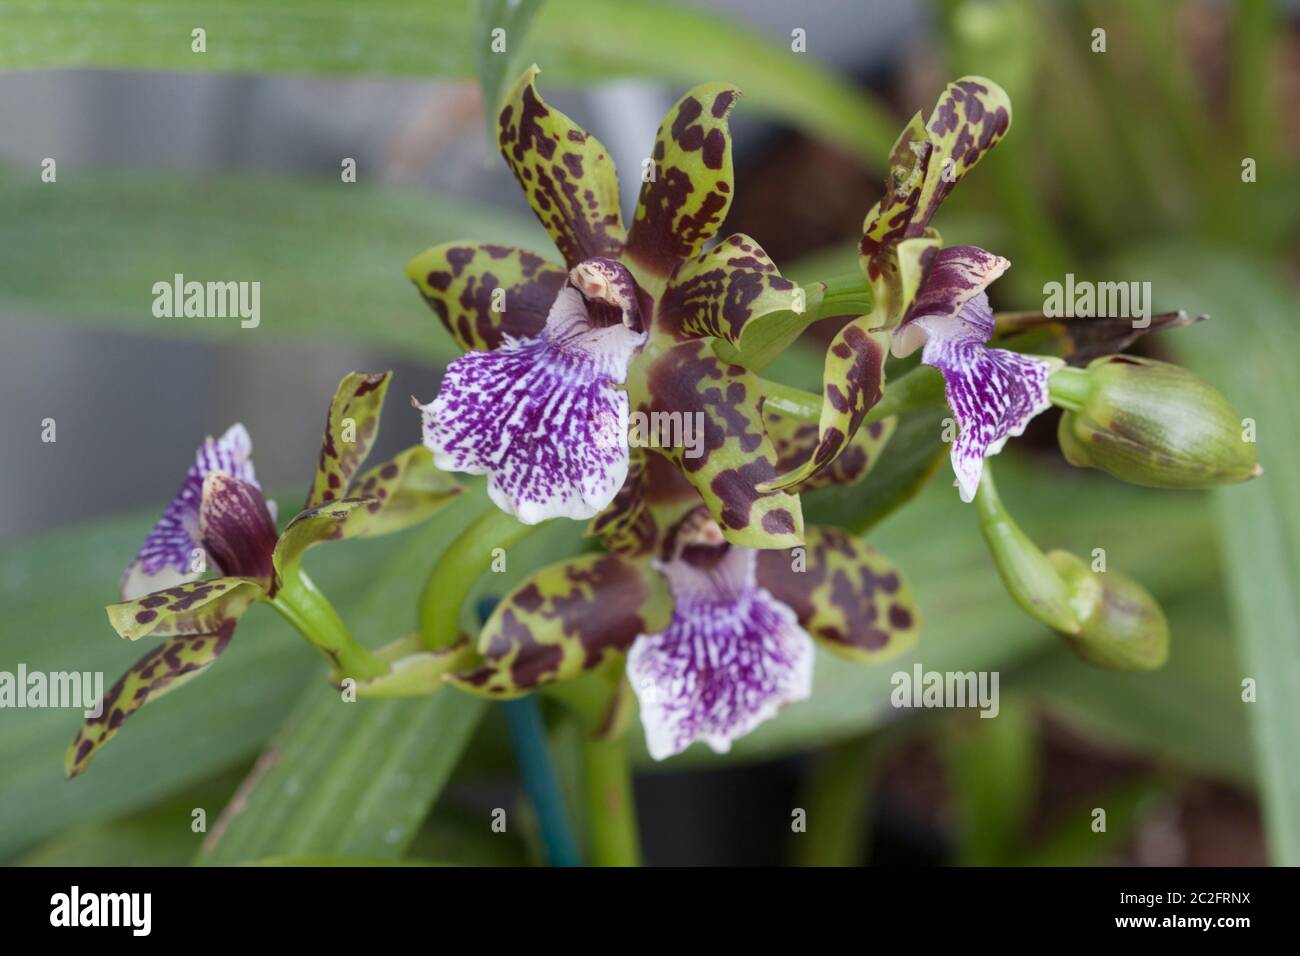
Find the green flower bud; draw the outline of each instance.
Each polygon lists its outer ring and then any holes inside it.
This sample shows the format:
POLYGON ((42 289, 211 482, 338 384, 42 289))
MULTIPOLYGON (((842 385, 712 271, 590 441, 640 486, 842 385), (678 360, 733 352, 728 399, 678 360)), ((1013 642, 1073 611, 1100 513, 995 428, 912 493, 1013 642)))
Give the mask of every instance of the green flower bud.
POLYGON ((1079 557, 1057 549, 1046 556, 1066 584, 1076 616, 1082 625, 1077 635, 1066 635, 1067 642, 1080 657, 1095 665, 1116 670, 1153 670, 1165 665, 1169 650, 1169 629, 1164 613, 1154 598, 1135 580, 1117 571, 1093 572, 1079 557))
POLYGON ((1063 636, 1076 654, 1094 665, 1117 670, 1151 670, 1161 667, 1168 657, 1169 633, 1166 619, 1156 600, 1134 580, 1117 571, 1094 572, 1081 560, 1069 552, 1057 550, 1044 554, 1020 529, 1000 501, 986 461, 975 503, 981 530, 1007 592, 1027 614, 1063 636))
POLYGON ((1063 368, 1052 375, 1049 386, 1053 403, 1065 409, 1057 434, 1065 459, 1076 467, 1094 467, 1133 484, 1164 488, 1203 488, 1243 481, 1260 474, 1255 445, 1245 437, 1242 418, 1214 387, 1180 366, 1135 356, 1115 355, 1095 359, 1084 369, 1063 368))

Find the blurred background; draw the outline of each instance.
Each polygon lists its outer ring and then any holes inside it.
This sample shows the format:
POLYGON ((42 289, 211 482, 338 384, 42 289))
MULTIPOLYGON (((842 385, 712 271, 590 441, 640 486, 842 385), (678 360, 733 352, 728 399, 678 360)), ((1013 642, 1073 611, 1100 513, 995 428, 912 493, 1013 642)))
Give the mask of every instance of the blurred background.
MULTIPOLYGON (((1174 628, 1171 664, 1154 675, 1119 675, 1088 668, 1015 609, 985 557, 974 519, 942 477, 896 514, 856 514, 871 485, 809 502, 809 512, 863 527, 910 575, 927 623, 916 651, 870 670, 820 658, 814 700, 793 707, 722 759, 697 749, 663 766, 641 759, 636 794, 647 862, 659 864, 1300 864, 1300 772, 1291 742, 1300 726, 1300 561, 1297 282, 1300 278, 1300 3, 823 0, 799 10, 780 0, 471 2, 279 3, 274 17, 255 3, 112 5, 14 0, 0 9, 0 601, 0 670, 104 670, 107 683, 134 659, 102 619, 122 570, 203 438, 242 420, 253 434, 258 475, 291 514, 311 475, 326 402, 344 372, 395 368, 398 377, 375 461, 418 438, 406 394, 428 401, 454 348, 401 273, 410 256, 437 242, 466 237, 550 248, 486 135, 482 89, 536 60, 545 96, 604 142, 621 168, 626 217, 659 119, 689 85, 714 78, 735 82, 745 94, 733 115, 737 196, 725 228, 754 235, 788 275, 805 282, 853 271, 861 219, 881 193, 884 159, 901 125, 959 74, 984 73, 1008 89, 1016 112, 1010 136, 956 191, 935 222, 949 245, 971 240, 1011 258, 1014 268, 994 289, 997 309, 1042 309, 1044 281, 1078 278, 1151 281, 1157 309, 1210 314, 1211 321, 1143 339, 1144 352, 1192 365, 1258 423, 1263 479, 1215 494, 1148 492, 1064 465, 1048 414, 999 461, 1003 496, 1039 544, 1087 554, 1096 546, 1160 597, 1174 628), (919 662, 929 670, 998 670, 1001 716, 891 709, 889 675, 919 662), (261 281, 261 322, 153 317, 151 285, 175 275, 261 281), (491 23, 508 24, 509 65, 480 57, 491 23), (790 831, 795 808, 807 810, 807 833, 790 831), (192 52, 191 29, 206 30, 206 53, 192 52), (41 442, 44 419, 56 420, 57 441, 41 442), (356 184, 341 180, 344 160, 356 160, 356 184), (43 160, 55 160, 56 181, 41 182, 43 160)), ((413 858, 466 863, 536 862, 538 851, 498 712, 462 697, 370 705, 364 717, 338 716, 311 653, 273 614, 256 609, 211 674, 139 715, 82 779, 62 781, 62 754, 80 719, 74 712, 0 710, 0 858, 9 862, 174 863, 279 858, 413 858), (487 828, 491 808, 519 806, 524 823, 500 835, 487 828), (190 825, 195 807, 209 815, 207 850, 190 825)), ((440 548, 469 516, 451 514, 431 528, 313 556, 313 572, 363 639, 377 644, 410 630, 412 597, 440 548)), ((790 383, 816 387, 824 328, 813 328, 807 348, 779 366, 790 383)), ((572 733, 555 719, 555 753, 565 773, 572 733)), ((546 536, 527 546, 551 559, 546 536)))

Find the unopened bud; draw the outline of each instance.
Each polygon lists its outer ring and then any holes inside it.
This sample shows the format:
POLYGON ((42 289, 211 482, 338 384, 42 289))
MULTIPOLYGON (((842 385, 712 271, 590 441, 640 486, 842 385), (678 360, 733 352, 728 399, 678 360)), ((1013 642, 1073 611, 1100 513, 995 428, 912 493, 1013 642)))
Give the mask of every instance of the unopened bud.
POLYGON ((1066 634, 1067 642, 1080 657, 1092 664, 1110 669, 1132 671, 1157 669, 1165 664, 1169 651, 1169 629, 1164 613, 1150 593, 1133 579, 1117 571, 1093 572, 1085 562, 1069 552, 1056 550, 1046 556, 1065 583, 1075 614, 1081 625, 1077 634, 1066 634))
POLYGON ((1044 554, 1018 527, 998 497, 987 461, 975 501, 981 530, 1007 592, 1028 615, 1062 635, 1077 654, 1094 665, 1119 670, 1150 670, 1162 666, 1168 657, 1169 635, 1166 618, 1154 598, 1134 580, 1115 570, 1095 571, 1071 553, 1059 550, 1044 554))
POLYGON ((1241 417, 1214 387, 1180 366, 1135 356, 1113 355, 1094 360, 1085 369, 1065 368, 1053 374, 1049 385, 1053 402, 1064 409, 1057 437, 1066 460, 1076 467, 1094 467, 1133 484, 1164 488, 1202 488, 1248 480, 1260 473, 1254 443, 1245 439, 1241 417))

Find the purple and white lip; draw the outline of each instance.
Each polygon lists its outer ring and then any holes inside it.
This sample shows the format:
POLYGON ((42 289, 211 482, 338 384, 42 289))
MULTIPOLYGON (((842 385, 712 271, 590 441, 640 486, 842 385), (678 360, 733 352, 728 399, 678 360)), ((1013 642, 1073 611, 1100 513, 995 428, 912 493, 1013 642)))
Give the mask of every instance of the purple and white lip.
POLYGON ((133 600, 155 591, 197 579, 202 573, 194 570, 196 550, 203 548, 200 531, 200 508, 204 479, 210 474, 223 474, 258 488, 251 456, 252 451, 250 435, 242 424, 235 424, 218 438, 207 437, 197 452, 195 463, 188 469, 180 488, 126 570, 121 587, 123 600, 133 600))
POLYGON ((673 557, 656 565, 668 580, 675 607, 668 627, 660 633, 639 635, 630 647, 626 673, 637 695, 649 752, 656 761, 677 754, 699 740, 718 753, 728 752, 732 743, 775 715, 787 703, 805 699, 811 694, 814 654, 812 639, 799 624, 794 611, 756 583, 757 551, 726 543, 716 523, 697 512, 677 531, 673 557))
POLYGON ((424 441, 442 470, 488 475, 488 494, 499 507, 529 525, 554 517, 589 519, 610 503, 626 478, 629 462, 628 442, 629 400, 623 388, 630 361, 647 339, 634 279, 620 263, 597 257, 575 265, 557 297, 538 336, 517 339, 507 335, 501 346, 490 352, 469 351, 448 365, 437 398, 421 408, 424 441))
POLYGON ((960 431, 952 443, 950 457, 962 501, 973 501, 986 458, 999 452, 1009 438, 1022 434, 1030 421, 1049 407, 1048 379, 1055 366, 1051 361, 986 346, 995 331, 995 322, 985 289, 1011 265, 1006 259, 973 246, 961 246, 940 250, 913 305, 893 337, 891 351, 900 358, 923 346, 921 362, 939 369, 944 378, 946 397, 960 431))

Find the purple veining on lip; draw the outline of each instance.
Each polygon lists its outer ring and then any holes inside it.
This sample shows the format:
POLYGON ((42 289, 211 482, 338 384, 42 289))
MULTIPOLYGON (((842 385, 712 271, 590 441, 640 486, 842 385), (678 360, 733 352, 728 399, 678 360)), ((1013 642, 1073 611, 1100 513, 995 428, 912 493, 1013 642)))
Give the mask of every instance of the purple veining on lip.
POLYGON ((199 511, 203 480, 209 474, 219 472, 258 487, 251 458, 251 439, 243 424, 235 424, 217 439, 207 437, 196 453, 196 461, 188 470, 180 488, 126 570, 122 584, 122 595, 125 600, 131 600, 153 591, 197 578, 199 573, 191 571, 192 552, 201 546, 199 531, 199 511))
POLYGON ((946 397, 960 430, 953 441, 950 456, 962 501, 973 501, 985 458, 999 452, 1010 437, 1021 435, 1031 419, 1049 407, 1048 378, 1053 367, 1044 360, 986 346, 995 331, 995 322, 985 289, 1011 266, 1008 260, 974 246, 944 248, 937 254, 911 309, 894 335, 892 351, 901 358, 923 345, 922 362, 939 369, 944 376, 946 397))
POLYGON ((798 624, 795 612, 756 584, 756 551, 722 543, 706 550, 717 555, 700 562, 690 550, 658 566, 668 579, 675 601, 672 619, 664 632, 637 637, 628 654, 627 675, 638 696, 650 754, 657 760, 679 753, 698 739, 720 754, 729 750, 732 742, 775 715, 785 703, 808 698, 811 690, 814 653, 811 637, 798 624))
POLYGON ((559 293, 539 337, 507 340, 493 352, 468 352, 449 365, 436 400, 422 407, 425 442, 440 469, 488 475, 488 494, 498 506, 529 524, 553 517, 589 518, 609 504, 625 480, 628 467, 628 397, 621 388, 632 356, 645 340, 633 284, 623 285, 623 267, 609 260, 588 260, 572 269, 570 281, 559 293))
POLYGON ((995 325, 986 294, 980 293, 966 303, 955 317, 923 317, 915 320, 928 334, 921 361, 939 369, 944 376, 946 397, 960 429, 952 444, 951 459, 962 501, 971 502, 977 489, 985 458, 999 452, 1009 438, 1022 434, 1031 419, 1049 407, 1048 382, 1051 366, 1043 360, 985 346, 995 325))

